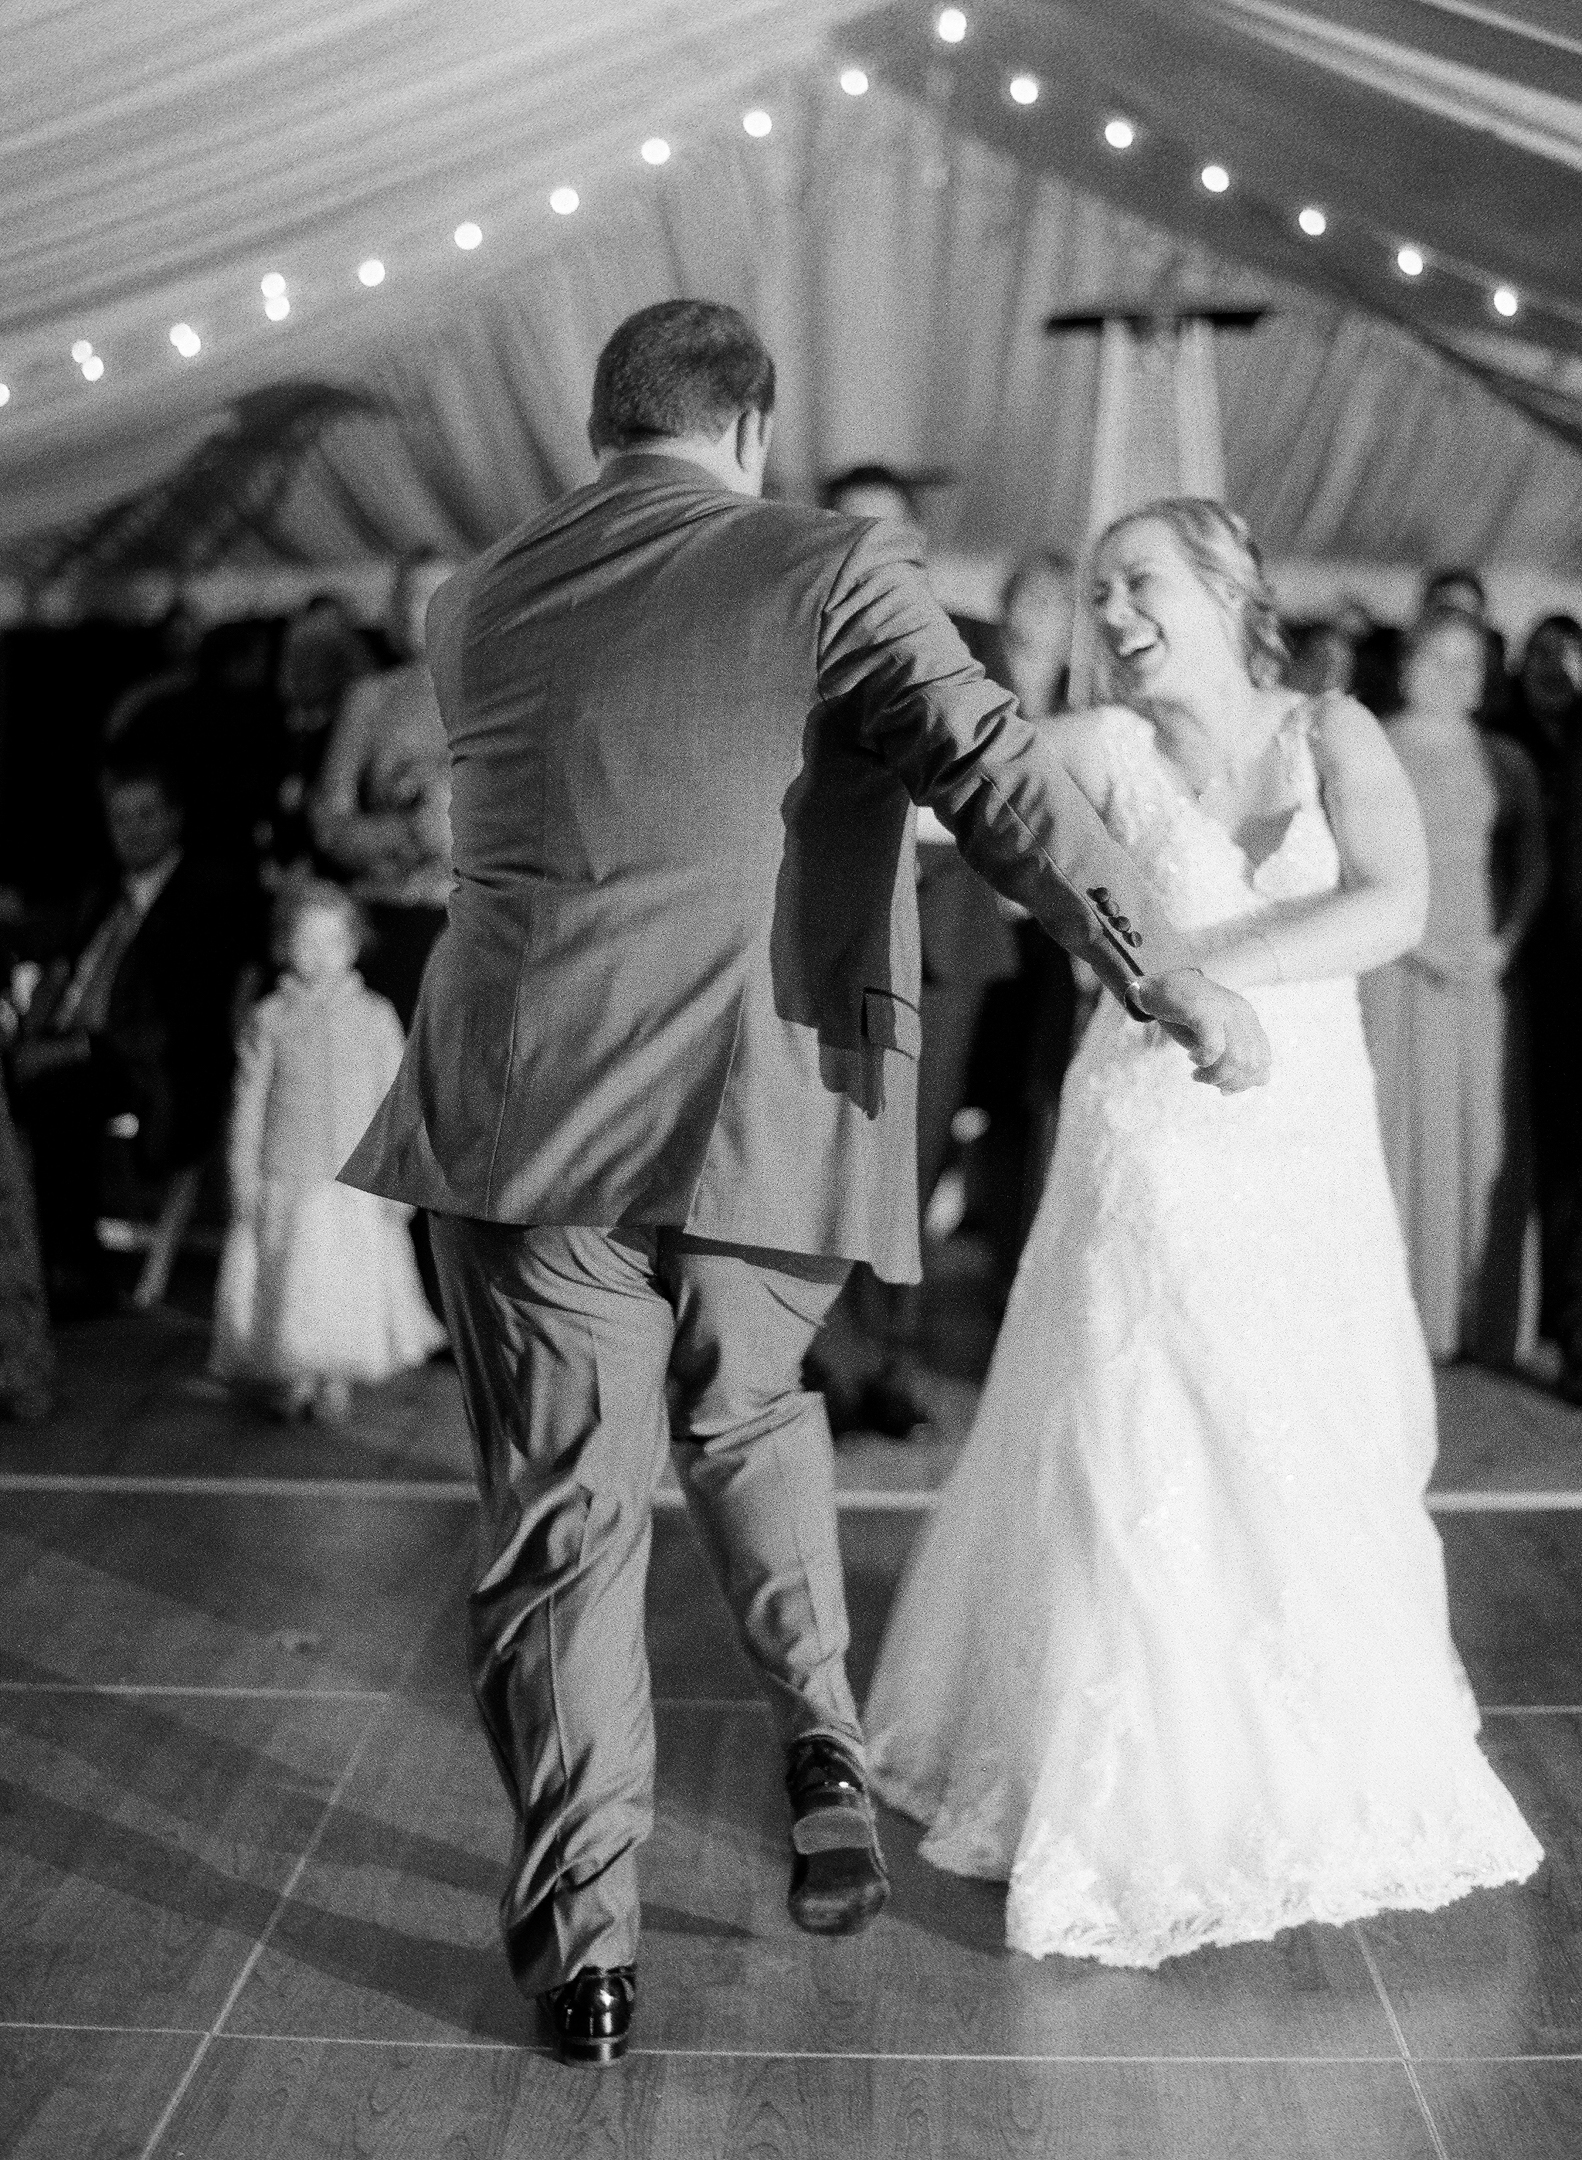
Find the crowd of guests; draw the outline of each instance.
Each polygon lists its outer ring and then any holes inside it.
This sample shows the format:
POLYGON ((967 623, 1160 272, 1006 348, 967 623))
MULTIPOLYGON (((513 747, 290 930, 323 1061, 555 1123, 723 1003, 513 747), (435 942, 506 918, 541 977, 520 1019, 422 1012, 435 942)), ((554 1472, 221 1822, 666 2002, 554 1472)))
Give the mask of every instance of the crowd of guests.
POLYGON ((286 1412, 344 1416, 351 1381, 379 1379, 429 1356, 444 1340, 419 1278, 424 1251, 392 1207, 337 1187, 334 1176, 393 1077, 429 947, 443 925, 450 881, 448 751, 420 646, 427 601, 448 567, 421 557, 398 566, 385 623, 366 632, 333 596, 314 597, 287 620, 223 623, 196 637, 180 617, 166 628, 167 665, 109 702, 97 747, 97 793, 105 840, 104 874, 71 899, 5 892, 0 909, 9 983, 0 1010, 7 1087, 0 1105, 0 1410, 19 1418, 48 1412, 53 1368, 47 1326, 109 1309, 117 1286, 100 1227, 120 1206, 155 1213, 181 1179, 218 1189, 230 1215, 217 1296, 214 1370, 233 1384, 257 1388, 286 1412))
MULTIPOLYGON (((449 759, 422 649, 422 617, 447 565, 419 557, 397 565, 384 623, 371 632, 325 595, 283 620, 168 625, 168 664, 108 702, 97 754, 106 875, 71 901, 0 894, 9 993, 0 1002, 6 1085, 0 1100, 0 1414, 33 1418, 50 1407, 50 1323, 106 1308, 115 1286, 96 1226, 128 1189, 149 1209, 183 1172, 227 1190, 231 1217, 217 1292, 214 1370, 293 1414, 344 1415, 348 1385, 422 1361, 444 1338, 419 1281, 427 1251, 388 1205, 335 1186, 333 1176, 389 1081, 449 895, 449 759)), ((1541 1333, 1559 1347, 1561 1392, 1582 1399, 1582 625, 1566 614, 1540 620, 1511 668, 1478 576, 1458 567, 1428 578, 1417 619, 1403 631, 1375 624, 1357 603, 1292 631, 1288 682, 1308 695, 1353 694, 1385 718, 1424 815, 1432 863, 1431 919, 1420 949, 1363 981, 1386 1155, 1432 1352, 1507 1366, 1519 1352, 1530 1223, 1540 1224, 1541 1333)), ((1095 992, 1065 956, 967 870, 943 828, 925 816, 918 837, 923 986, 917 1178, 934 1241, 972 1227, 1006 1290, 1052 1154, 1062 1077, 1095 992)), ((923 1303, 858 1271, 813 1360, 836 1426, 907 1432, 929 1412, 923 1303)), ((991 619, 955 618, 972 652, 1036 720, 1066 706, 1078 596, 1071 560, 1043 549, 1013 566, 991 619)), ((872 464, 835 476, 824 491, 830 507, 923 528, 915 491, 904 476, 872 464)))

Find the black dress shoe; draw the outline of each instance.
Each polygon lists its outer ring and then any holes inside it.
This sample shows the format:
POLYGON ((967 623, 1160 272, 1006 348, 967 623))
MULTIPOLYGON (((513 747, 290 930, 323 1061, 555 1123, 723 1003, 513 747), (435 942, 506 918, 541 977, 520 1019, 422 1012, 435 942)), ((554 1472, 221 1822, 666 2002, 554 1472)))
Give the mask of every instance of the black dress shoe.
POLYGON ((878 1842, 874 1811, 863 1771, 846 1748, 829 1736, 815 1735, 794 1743, 790 1751, 786 1781, 795 1816, 792 1833, 793 1864, 788 1904, 793 1919, 808 1932, 847 1935, 868 1926, 888 1901, 889 1883, 878 1842))
POLYGON ((562 2062, 606 2067, 626 2053, 636 1992, 636 1975, 632 1965, 613 1968, 584 1967, 569 1981, 547 1992, 543 1998, 562 2062))

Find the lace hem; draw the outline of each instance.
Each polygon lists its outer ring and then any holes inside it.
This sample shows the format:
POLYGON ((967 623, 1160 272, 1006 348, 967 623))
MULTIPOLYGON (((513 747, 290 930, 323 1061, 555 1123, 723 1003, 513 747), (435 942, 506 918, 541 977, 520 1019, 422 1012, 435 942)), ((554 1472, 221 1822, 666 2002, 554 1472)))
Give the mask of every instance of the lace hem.
POLYGON ((1310 1923, 1343 1924, 1394 1911, 1432 1911, 1448 1906, 1474 1890, 1524 1882, 1543 1860, 1542 1850, 1530 1836, 1494 1842, 1447 1865, 1415 1863, 1414 1855, 1383 1858, 1364 1877, 1317 1875, 1300 1885, 1237 1881, 1212 1898, 1183 1889, 1180 1905, 1158 1907, 1130 1923, 1106 1899, 1085 1894, 1080 1881, 1040 1887, 1036 1896, 1019 1893, 1014 1873, 1007 1903, 1007 1946, 1039 1959, 1054 1954, 1084 1958, 1110 1966, 1154 1970, 1165 1961, 1204 1948, 1271 1939, 1283 1930, 1310 1923), (1057 1908, 1067 1892, 1065 1911, 1057 1908))
MULTIPOLYGON (((1010 1798, 929 1829, 918 1850, 934 1867, 971 1879, 1007 1882, 1006 1935, 1008 1946, 1037 1958, 1056 1954, 1146 1970, 1201 1948, 1270 1939, 1285 1929, 1309 1923, 1342 1924, 1391 1911, 1437 1911, 1475 1890, 1526 1881, 1545 1858, 1542 1848, 1507 1795, 1500 1791, 1492 1807, 1475 1806, 1435 1822, 1366 1824, 1332 1841, 1329 1850, 1308 1858, 1276 1837, 1261 1836, 1247 1866, 1202 1884, 1175 1870, 1140 1865, 1107 1886, 1072 1838, 1038 1833, 1018 1858, 1016 1808, 1010 1798)), ((892 1777, 879 1785, 888 1804, 927 1824, 930 1812, 892 1777)))

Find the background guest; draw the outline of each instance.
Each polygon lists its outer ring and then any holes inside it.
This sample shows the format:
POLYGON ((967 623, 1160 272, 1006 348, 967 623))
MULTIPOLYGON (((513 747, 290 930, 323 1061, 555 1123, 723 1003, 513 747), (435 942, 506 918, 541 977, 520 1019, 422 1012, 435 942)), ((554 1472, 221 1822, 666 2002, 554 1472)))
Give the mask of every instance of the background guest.
POLYGON ((1483 640, 1483 692, 1476 712, 1484 725, 1501 726, 1505 722, 1509 695, 1506 643, 1503 633, 1494 626, 1490 618, 1487 590, 1480 573, 1470 568, 1461 565, 1440 567, 1426 576, 1419 614, 1460 613, 1479 627, 1483 640))
POLYGON ((16 1108, 32 1144, 50 1296, 65 1310, 102 1305, 109 1290, 96 1240, 107 1124, 113 1117, 135 1121, 134 1159, 142 1174, 157 1179, 203 1159, 215 1144, 225 1107, 231 1063, 231 999, 249 939, 246 896, 184 847, 184 811, 172 776, 128 744, 102 771, 100 789, 106 827, 119 874, 114 887, 90 894, 78 911, 66 958, 53 968, 32 1002, 11 1056, 16 1108))
POLYGON ((449 749, 423 650, 427 603, 453 567, 431 557, 405 560, 397 571, 388 618, 388 632, 403 656, 398 666, 354 681, 345 695, 310 803, 310 822, 320 855, 361 902, 373 934, 363 971, 369 988, 388 999, 409 1027, 427 954, 445 922, 451 882, 449 749))
POLYGON ((1542 1296, 1539 1331, 1562 1349, 1561 1391, 1582 1402, 1582 624, 1569 614, 1545 616, 1529 633, 1515 681, 1508 725, 1537 770, 1545 807, 1552 873, 1549 892, 1523 956, 1531 1046, 1536 1189, 1542 1237, 1542 1296))
POLYGON ((306 873, 315 866, 315 845, 309 818, 309 804, 348 690, 374 668, 371 653, 337 597, 321 594, 308 601, 287 624, 281 649, 278 683, 282 725, 275 752, 271 808, 259 835, 266 883, 274 888, 289 872, 306 873))
MULTIPOLYGON (((1029 922, 1016 926, 1020 973, 990 988, 966 1088, 972 1100, 988 1113, 989 1127, 971 1162, 968 1222, 987 1233, 997 1252, 1003 1289, 1008 1287, 1052 1157, 1061 1089, 1086 1007, 1068 954, 1029 922)), ((1014 691, 1024 714, 1032 720, 1049 719, 1066 710, 1076 605, 1075 566, 1061 550, 1045 547, 1018 560, 1007 577, 1000 594, 1001 617, 982 654, 988 673, 1014 691)))
POLYGON ((285 1414, 344 1419, 352 1380, 378 1381, 423 1362, 446 1340, 424 1297, 405 1227, 406 1209, 335 1182, 394 1078, 405 1046, 403 1029, 389 1003, 366 988, 354 965, 364 929, 356 904, 340 888, 313 881, 292 881, 277 904, 277 946, 286 968, 278 988, 256 1007, 242 1040, 228 1148, 233 1217, 220 1268, 211 1367, 223 1380, 263 1384, 285 1414))
POLYGON ((0 1419, 31 1422, 50 1414, 54 1363, 32 1185, 4 1092, 0 1087, 0 1419))
POLYGON ((1441 609, 1427 614, 1405 637, 1401 713, 1391 726, 1391 739, 1417 793, 1429 843, 1431 895, 1427 929, 1420 948, 1363 980, 1363 1007, 1377 1079, 1382 1136, 1429 1348, 1441 1360, 1463 1355, 1508 1364, 1516 1348, 1522 1247, 1530 1190, 1530 1155, 1521 1018, 1510 981, 1512 966, 1544 898, 1547 856, 1542 805, 1534 767, 1514 742, 1481 732, 1474 719, 1483 695, 1485 645, 1481 626, 1466 613, 1441 609))
POLYGON ((1351 693, 1357 672, 1357 643, 1339 621, 1322 621, 1306 625, 1294 638, 1292 657, 1285 678, 1290 687, 1314 696, 1333 691, 1351 693))
MULTIPOLYGON (((989 987, 1016 975, 1020 957, 1013 928, 991 888, 967 867, 946 828, 931 815, 918 824, 917 895, 922 959, 921 1046, 918 1062, 918 1172, 920 1201, 925 1209, 952 1151, 952 1123, 964 1104, 969 1066, 989 987)), ((923 1312, 918 1292, 885 1288, 860 1269, 833 1311, 808 1366, 825 1392, 832 1424, 837 1431, 859 1424, 899 1436, 928 1420, 927 1391, 915 1357, 895 1347, 916 1332, 923 1312)), ((915 485, 888 466, 868 462, 831 476, 820 493, 823 506, 854 517, 879 518, 909 531, 923 557, 927 547, 915 485)), ((976 658, 983 658, 989 624, 952 617, 976 658)))

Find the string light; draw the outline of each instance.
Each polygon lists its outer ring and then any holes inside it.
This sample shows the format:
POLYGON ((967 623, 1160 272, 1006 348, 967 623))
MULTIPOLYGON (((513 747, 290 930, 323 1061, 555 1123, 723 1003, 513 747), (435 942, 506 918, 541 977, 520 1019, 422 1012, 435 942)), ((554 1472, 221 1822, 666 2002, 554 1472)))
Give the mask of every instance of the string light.
POLYGON ((968 25, 966 16, 961 9, 952 7, 943 10, 937 19, 936 32, 941 41, 952 44, 959 43, 966 37, 968 25))
POLYGON ((9 387, 4 382, 0 382, 0 409, 9 403, 11 394, 9 387))
MULTIPOLYGON (((285 276, 273 270, 259 280, 267 317, 273 323, 283 322, 292 313, 285 276)), ((1137 143, 1137 125, 1123 114, 1114 114, 1103 123, 1102 138, 1111 151, 1126 152, 1137 143)), ((960 44, 968 34, 968 17, 960 7, 946 7, 935 19, 936 36, 946 44, 960 44)), ((87 338, 79 338, 71 345, 71 355, 89 384, 103 380, 106 365, 87 338)), ((1042 86, 1036 74, 1020 71, 1005 84, 1010 100, 1028 108, 1039 101, 1042 86)), ((1424 275, 1428 260, 1420 247, 1407 242, 1396 249, 1393 263, 1401 276, 1414 280, 1424 275)), ((189 323, 171 325, 168 339, 182 359, 194 359, 202 351, 202 339, 189 323)), ((1489 306, 1507 322, 1519 314, 1522 300, 1514 287, 1502 283, 1489 294, 1489 306)), ((1328 213, 1311 203, 1300 210, 1295 220, 1302 234, 1316 240, 1328 232, 1328 213)), ((1231 189, 1231 175, 1224 165, 1212 161, 1199 171, 1200 186, 1211 195, 1223 195, 1231 189)), ((843 93, 856 99, 867 94, 871 86, 869 74, 859 66, 847 66, 837 77, 843 93)), ((771 113, 756 106, 742 115, 742 127, 751 138, 762 139, 772 133, 771 113)), ((549 195, 550 208, 559 216, 571 216, 581 205, 576 188, 560 184, 549 195)), ((641 142, 640 156, 656 168, 671 161, 672 145, 656 135, 641 142)), ((482 245, 483 231, 470 219, 456 226, 453 236, 457 248, 468 252, 482 245)), ((357 268, 360 283, 371 289, 385 282, 386 267, 378 257, 367 258, 357 268)), ((0 382, 0 408, 11 402, 10 387, 0 382)))

